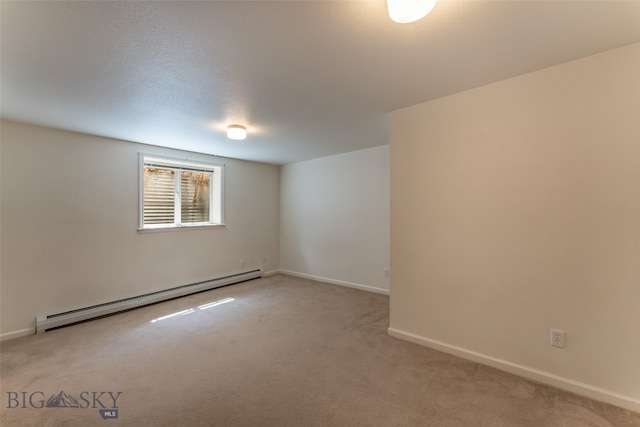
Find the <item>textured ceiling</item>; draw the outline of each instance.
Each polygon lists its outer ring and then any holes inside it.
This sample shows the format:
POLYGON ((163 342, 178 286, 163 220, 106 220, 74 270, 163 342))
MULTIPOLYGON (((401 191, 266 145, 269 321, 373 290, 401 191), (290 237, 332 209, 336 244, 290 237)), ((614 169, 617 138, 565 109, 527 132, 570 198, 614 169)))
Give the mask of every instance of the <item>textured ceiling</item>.
POLYGON ((388 19, 385 1, 310 1, 38 2, 1 1, 1 113, 4 118, 133 141, 243 159, 282 164, 387 144, 386 112, 631 43, 640 41, 640 1, 439 1, 432 13, 418 23, 399 25, 388 19), (227 140, 223 129, 231 123, 247 124, 249 137, 241 142, 227 140))

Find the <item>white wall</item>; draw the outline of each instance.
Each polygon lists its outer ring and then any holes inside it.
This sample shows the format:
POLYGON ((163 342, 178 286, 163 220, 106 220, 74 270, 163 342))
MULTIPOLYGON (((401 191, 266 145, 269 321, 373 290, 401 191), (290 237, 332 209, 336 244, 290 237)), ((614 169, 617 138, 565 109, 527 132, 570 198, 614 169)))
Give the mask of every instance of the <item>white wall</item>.
POLYGON ((382 146, 349 153, 291 164, 281 167, 281 182, 280 258, 282 270, 305 277, 381 292, 389 290, 388 278, 383 275, 389 263, 389 146, 382 146))
POLYGON ((391 232, 392 283, 390 333, 626 407, 640 409, 640 46, 636 44, 397 111, 391 114, 391 232), (550 328, 566 331, 566 347, 560 350, 549 345, 550 328))
POLYGON ((245 259, 246 267, 264 267, 266 271, 278 269, 279 166, 275 166, 190 153, 6 121, 2 121, 1 134, 1 284, 1 332, 5 338, 34 331, 37 316, 208 279, 222 274, 240 270, 240 261, 245 259), (201 229, 138 233, 138 155, 139 151, 225 164, 225 227, 220 229, 201 229))

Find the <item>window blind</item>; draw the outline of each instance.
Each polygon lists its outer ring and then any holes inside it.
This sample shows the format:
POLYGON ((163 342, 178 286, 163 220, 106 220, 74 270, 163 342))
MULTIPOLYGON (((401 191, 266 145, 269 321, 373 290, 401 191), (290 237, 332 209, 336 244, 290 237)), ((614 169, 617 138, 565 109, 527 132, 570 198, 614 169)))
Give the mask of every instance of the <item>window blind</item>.
POLYGON ((175 202, 175 171, 171 169, 145 166, 144 171, 144 205, 143 210, 144 224, 171 224, 175 222, 174 214, 175 202))
POLYGON ((209 196, 210 178, 211 172, 181 171, 181 221, 184 223, 189 223, 208 222, 210 217, 209 214, 209 196))

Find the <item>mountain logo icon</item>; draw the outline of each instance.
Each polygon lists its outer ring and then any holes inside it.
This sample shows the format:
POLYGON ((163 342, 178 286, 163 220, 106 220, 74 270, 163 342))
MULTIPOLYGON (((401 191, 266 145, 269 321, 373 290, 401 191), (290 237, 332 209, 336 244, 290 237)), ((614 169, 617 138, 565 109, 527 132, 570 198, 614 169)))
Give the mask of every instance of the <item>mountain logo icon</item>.
POLYGON ((76 408, 80 407, 78 400, 74 397, 65 393, 64 391, 60 391, 60 393, 56 395, 52 395, 48 400, 45 407, 52 408, 76 408))

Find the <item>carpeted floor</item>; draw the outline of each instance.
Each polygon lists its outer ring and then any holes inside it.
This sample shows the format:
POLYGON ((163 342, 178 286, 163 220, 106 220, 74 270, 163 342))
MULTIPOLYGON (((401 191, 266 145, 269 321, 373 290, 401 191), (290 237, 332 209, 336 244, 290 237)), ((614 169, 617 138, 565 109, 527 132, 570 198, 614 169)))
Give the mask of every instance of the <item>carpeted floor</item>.
POLYGON ((381 295, 280 275, 276 275, 155 305, 58 330, 5 342, 1 349, 1 382, 0 423, 4 426, 338 426, 640 426, 640 415, 570 394, 388 336, 388 297, 381 295), (41 407, 50 402, 58 407, 41 407), (171 313, 184 313, 162 319, 171 313))

